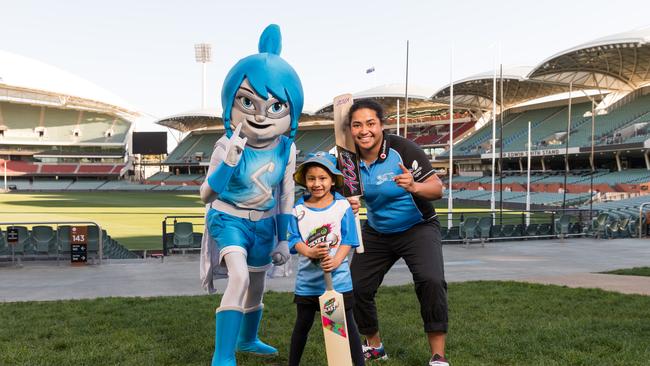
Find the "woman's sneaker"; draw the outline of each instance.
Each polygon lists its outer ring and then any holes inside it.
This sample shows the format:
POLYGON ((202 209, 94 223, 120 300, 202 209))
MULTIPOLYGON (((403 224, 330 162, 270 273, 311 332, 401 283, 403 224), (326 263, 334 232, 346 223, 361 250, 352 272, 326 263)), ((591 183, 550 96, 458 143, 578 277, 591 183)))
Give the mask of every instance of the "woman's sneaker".
POLYGON ((431 359, 428 364, 428 366, 450 366, 449 362, 443 357, 437 354, 435 354, 431 359))
POLYGON ((374 347, 370 346, 366 343, 362 344, 362 349, 364 356, 365 360, 384 360, 389 359, 383 347, 383 343, 381 343, 379 347, 374 347))

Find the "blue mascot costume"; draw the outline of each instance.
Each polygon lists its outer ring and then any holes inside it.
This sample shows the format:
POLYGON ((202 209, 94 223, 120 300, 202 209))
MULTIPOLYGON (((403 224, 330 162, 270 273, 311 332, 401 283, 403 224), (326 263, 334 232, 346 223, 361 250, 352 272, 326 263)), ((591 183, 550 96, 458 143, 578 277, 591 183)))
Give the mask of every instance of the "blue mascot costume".
POLYGON ((212 361, 213 366, 236 366, 235 351, 263 355, 277 355, 277 350, 259 340, 258 332, 263 310, 262 300, 267 270, 274 264, 281 265, 289 259, 287 240, 287 227, 294 203, 294 177, 296 148, 293 142, 303 105, 303 92, 300 80, 293 68, 279 56, 281 49, 281 35, 278 25, 269 25, 260 36, 259 53, 240 60, 226 76, 221 94, 225 134, 216 142, 206 179, 200 188, 201 199, 206 205, 206 234, 202 245, 201 274, 204 287, 213 292, 212 278, 221 270, 227 269, 228 283, 216 315, 215 349, 212 361))

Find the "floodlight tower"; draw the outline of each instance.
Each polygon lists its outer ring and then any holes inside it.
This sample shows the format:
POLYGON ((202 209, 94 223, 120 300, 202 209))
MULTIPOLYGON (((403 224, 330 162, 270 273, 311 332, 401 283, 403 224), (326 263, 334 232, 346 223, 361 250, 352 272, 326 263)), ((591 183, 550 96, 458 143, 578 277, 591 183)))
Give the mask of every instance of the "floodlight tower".
POLYGON ((196 62, 202 64, 202 95, 201 108, 204 109, 206 108, 206 64, 211 62, 211 44, 205 43, 200 43, 194 45, 195 51, 195 56, 196 62))

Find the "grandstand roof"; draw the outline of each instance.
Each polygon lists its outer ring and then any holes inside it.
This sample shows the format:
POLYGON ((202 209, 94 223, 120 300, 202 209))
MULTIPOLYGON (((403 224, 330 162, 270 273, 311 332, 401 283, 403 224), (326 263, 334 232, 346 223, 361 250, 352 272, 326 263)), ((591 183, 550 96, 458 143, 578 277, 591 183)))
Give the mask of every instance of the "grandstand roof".
MULTIPOLYGON (((499 84, 500 70, 497 70, 497 106, 503 105, 504 109, 532 100, 568 91, 568 85, 551 84, 536 80, 531 80, 526 78, 532 68, 527 66, 503 67, 503 104, 500 97, 499 84)), ((454 105, 461 108, 488 110, 492 109, 494 70, 490 70, 454 82, 454 105)), ((431 99, 435 102, 449 105, 450 85, 448 84, 434 93, 431 99)))
POLYGON ((26 57, 0 50, 0 100, 6 100, 16 102, 50 105, 58 107, 89 109, 120 114, 127 118, 140 115, 122 99, 90 82, 77 76, 45 63, 26 57))
MULTIPOLYGON (((396 113, 396 101, 399 99, 403 101, 405 94, 405 84, 388 84, 379 86, 359 92, 353 94, 354 99, 362 99, 367 98, 377 100, 384 108, 384 113, 388 116, 396 113)), ((409 111, 432 109, 448 108, 439 103, 432 102, 429 97, 432 94, 430 88, 414 85, 409 85, 409 111)), ((314 115, 322 115, 331 117, 333 111, 332 102, 318 109, 314 115)), ((401 108, 404 108, 403 103, 401 108)))
MULTIPOLYGON (((182 132, 188 132, 203 129, 217 128, 223 126, 222 116, 222 112, 216 109, 198 109, 187 111, 182 113, 176 114, 159 119, 155 123, 160 125, 178 130, 182 132)), ((330 124, 333 122, 324 116, 320 115, 313 115, 302 113, 300 117, 300 122, 314 122, 316 125, 321 124, 330 124)))
POLYGON ((580 88, 619 90, 630 91, 646 85, 650 83, 650 27, 646 27, 597 39, 560 52, 548 58, 532 69, 527 78, 554 83, 566 84, 573 82, 574 86, 580 88))
POLYGON ((187 132, 195 130, 208 128, 223 124, 221 116, 222 112, 216 109, 196 109, 176 114, 159 119, 155 123, 160 125, 178 130, 182 132, 187 132))

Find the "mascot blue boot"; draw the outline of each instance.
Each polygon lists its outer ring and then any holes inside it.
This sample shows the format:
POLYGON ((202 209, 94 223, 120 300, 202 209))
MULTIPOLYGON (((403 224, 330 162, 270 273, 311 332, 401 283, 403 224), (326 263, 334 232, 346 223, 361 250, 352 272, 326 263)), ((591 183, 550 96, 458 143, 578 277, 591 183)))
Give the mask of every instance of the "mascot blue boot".
POLYGON ((242 352, 251 353, 263 356, 273 356, 278 354, 277 349, 262 342, 258 337, 258 332, 263 310, 263 305, 260 305, 251 309, 246 309, 244 314, 243 321, 241 325, 237 342, 237 351, 242 352))
POLYGON ((221 310, 216 312, 215 316, 216 322, 215 345, 215 350, 213 356, 211 366, 236 366, 235 350, 237 333, 240 327, 243 317, 243 312, 236 310, 221 310))

